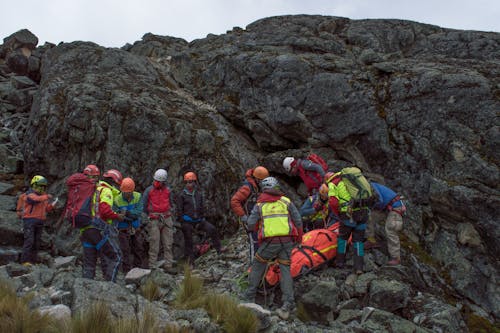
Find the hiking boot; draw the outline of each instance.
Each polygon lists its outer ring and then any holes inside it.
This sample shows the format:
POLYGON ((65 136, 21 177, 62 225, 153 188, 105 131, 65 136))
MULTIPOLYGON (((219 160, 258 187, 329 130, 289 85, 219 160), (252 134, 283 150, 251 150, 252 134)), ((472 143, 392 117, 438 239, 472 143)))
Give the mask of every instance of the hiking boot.
POLYGON ((281 318, 281 319, 286 320, 290 317, 290 313, 294 311, 294 307, 293 305, 289 303, 285 303, 282 307, 276 310, 277 315, 281 318))
POLYGON ((354 255, 353 261, 355 273, 358 275, 363 274, 363 270, 364 258, 363 256, 354 255))
POLYGON ((370 240, 370 239, 364 242, 364 250, 368 250, 376 248, 380 248, 382 246, 375 240, 370 240))
POLYGON ((391 266, 395 266, 400 265, 400 258, 392 258, 391 260, 387 262, 387 265, 391 266))

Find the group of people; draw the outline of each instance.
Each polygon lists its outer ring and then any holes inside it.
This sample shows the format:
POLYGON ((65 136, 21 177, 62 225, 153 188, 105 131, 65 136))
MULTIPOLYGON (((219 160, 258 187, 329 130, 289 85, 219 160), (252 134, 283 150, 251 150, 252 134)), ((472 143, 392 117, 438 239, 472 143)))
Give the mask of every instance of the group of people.
MULTIPOLYGON (((374 237, 374 229, 370 217, 370 210, 374 209, 387 212, 386 229, 389 252, 392 258, 387 264, 394 265, 400 264, 400 253, 398 231, 402 230, 402 217, 405 211, 404 203, 396 193, 384 185, 370 182, 376 201, 354 205, 341 172, 329 172, 324 164, 308 158, 300 159, 286 157, 283 161, 284 170, 292 175, 299 175, 308 189, 308 196, 299 210, 283 192, 279 182, 263 165, 246 170, 244 181, 231 199, 231 208, 248 236, 250 264, 249 286, 245 294, 247 300, 253 302, 267 266, 271 261, 279 263, 281 275, 280 284, 283 296, 283 305, 277 312, 283 318, 287 318, 294 305, 293 283, 290 272, 291 253, 294 246, 301 243, 303 232, 326 227, 336 221, 340 221, 336 266, 340 268, 345 266, 347 246, 351 240, 354 250, 354 272, 362 274, 364 250, 379 246, 374 237), (368 240, 364 241, 367 224, 372 226, 368 228, 368 240)), ((133 178, 123 178, 119 170, 111 169, 102 174, 96 165, 87 165, 82 174, 96 185, 96 189, 88 203, 90 214, 79 220, 90 220, 86 223, 78 223, 84 255, 83 264, 83 277, 94 279, 95 275, 97 258, 101 259, 103 275, 106 280, 115 281, 119 265, 125 273, 133 267, 156 267, 161 243, 163 247, 163 269, 170 271, 175 263, 172 251, 174 231, 174 216, 181 223, 185 247, 184 252, 185 258, 189 263, 194 264, 193 233, 195 228, 207 232, 217 253, 225 251, 221 244, 216 228, 205 219, 203 195, 200 190, 197 175, 191 171, 184 174, 184 189, 173 198, 171 190, 167 185, 168 174, 165 169, 157 169, 153 176, 153 183, 142 193, 136 192, 133 178), (144 252, 145 236, 143 230, 147 230, 149 245, 148 256, 144 252), (113 236, 112 230, 118 230, 117 237, 113 236)), ((37 175, 30 181, 31 188, 18 199, 18 216, 23 219, 25 240, 22 257, 23 263, 29 264, 35 261, 42 227, 47 213, 53 209, 55 204, 50 194, 46 194, 47 179, 37 175)))
MULTIPOLYGON (((175 198, 167 184, 168 172, 162 168, 155 171, 152 184, 141 194, 135 190, 135 181, 129 177, 123 178, 122 173, 115 169, 108 170, 102 174, 96 165, 87 165, 79 176, 84 177, 96 187, 91 196, 76 212, 73 225, 79 230, 83 251, 83 277, 93 279, 96 273, 97 258, 100 258, 104 280, 115 281, 120 265, 124 274, 133 267, 154 268, 160 263, 166 271, 174 272, 174 258, 172 248, 175 229, 173 218, 177 218, 181 225, 184 236, 184 252, 187 262, 193 265, 195 257, 193 249, 193 232, 195 228, 206 232, 211 239, 213 246, 218 254, 226 250, 221 244, 216 228, 205 219, 203 198, 195 172, 188 172, 183 176, 184 188, 175 198), (157 262, 161 245, 163 249, 163 261, 157 262), (146 241, 149 246, 148 254, 144 250, 146 241), (89 214, 84 214, 86 206, 89 210, 89 214)), ((52 195, 46 193, 48 182, 45 177, 38 175, 33 177, 30 183, 30 189, 19 197, 17 207, 17 214, 24 222, 24 239, 23 252, 21 260, 24 265, 30 265, 36 261, 36 254, 39 247, 41 232, 48 213, 55 207, 52 195)))

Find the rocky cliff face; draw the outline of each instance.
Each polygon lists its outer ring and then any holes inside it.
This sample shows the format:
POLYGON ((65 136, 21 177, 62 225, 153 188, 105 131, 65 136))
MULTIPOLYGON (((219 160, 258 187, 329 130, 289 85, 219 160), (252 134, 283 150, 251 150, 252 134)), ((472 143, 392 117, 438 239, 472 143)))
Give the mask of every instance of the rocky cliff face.
POLYGON ((446 29, 407 21, 389 20, 350 20, 345 18, 314 16, 284 16, 261 20, 219 36, 213 35, 188 43, 181 39, 146 34, 142 40, 119 49, 107 49, 91 43, 78 42, 37 47, 37 38, 25 30, 5 39, 0 51, 0 144, 1 167, 8 174, 23 172, 28 177, 36 173, 46 175, 53 185, 50 190, 61 193, 63 178, 93 162, 104 169, 114 167, 135 178, 142 189, 150 183, 153 171, 159 167, 167 167, 173 188, 179 188, 182 174, 187 169, 198 170, 209 204, 209 216, 222 227, 234 223, 229 208, 229 197, 237 187, 245 169, 261 162, 284 182, 288 191, 298 205, 301 191, 297 181, 283 174, 281 163, 284 156, 299 156, 313 150, 326 158, 332 169, 355 163, 374 176, 383 177, 386 183, 406 196, 410 209, 405 223, 407 267, 421 279, 407 284, 424 286, 436 294, 442 285, 431 281, 423 271, 422 261, 450 288, 448 292, 481 314, 497 320, 500 315, 499 265, 495 254, 500 253, 498 220, 500 142, 498 113, 500 109, 500 34, 446 29))

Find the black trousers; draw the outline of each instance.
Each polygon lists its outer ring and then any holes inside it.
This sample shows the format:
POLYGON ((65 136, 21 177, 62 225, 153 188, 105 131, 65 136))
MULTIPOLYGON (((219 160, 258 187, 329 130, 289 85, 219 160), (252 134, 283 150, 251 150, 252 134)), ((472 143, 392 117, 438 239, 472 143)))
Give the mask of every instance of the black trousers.
POLYGON ((24 240, 23 247, 21 262, 28 262, 33 263, 37 262, 37 253, 39 249, 41 236, 43 229, 44 221, 39 219, 23 219, 24 240))
POLYGON ((120 262, 120 250, 113 240, 108 240, 102 243, 103 237, 102 232, 95 228, 89 228, 81 234, 80 239, 82 243, 84 255, 83 262, 83 277, 85 278, 94 279, 96 270, 97 260, 99 256, 101 263, 101 267, 103 274, 105 280, 115 282, 116 276, 120 262), (99 248, 95 247, 101 244, 99 248))
POLYGON ((126 273, 132 268, 131 255, 131 237, 127 229, 124 231, 119 231, 118 236, 120 248, 122 255, 121 267, 123 272, 126 273))
POLYGON ((196 223, 186 222, 182 222, 182 229, 184 237, 184 250, 185 258, 192 262, 194 261, 193 242, 193 231, 195 227, 197 230, 201 230, 207 233, 207 235, 211 238, 213 247, 219 252, 221 248, 220 240, 218 236, 216 228, 210 223, 204 220, 196 223))
POLYGON ((131 251, 133 258, 133 266, 141 268, 148 268, 148 250, 146 247, 146 237, 144 228, 140 228, 135 231, 134 235, 131 235, 131 251))

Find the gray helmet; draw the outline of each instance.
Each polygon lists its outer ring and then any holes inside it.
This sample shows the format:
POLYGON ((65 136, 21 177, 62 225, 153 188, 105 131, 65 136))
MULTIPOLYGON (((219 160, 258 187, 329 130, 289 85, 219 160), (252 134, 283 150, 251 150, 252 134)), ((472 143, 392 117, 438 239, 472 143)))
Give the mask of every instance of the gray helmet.
POLYGON ((266 177, 268 178, 264 178, 260 183, 261 190, 262 189, 270 189, 279 188, 279 183, 277 179, 273 177, 266 177))
POLYGON ((153 179, 157 181, 163 182, 167 181, 168 174, 166 170, 162 169, 157 169, 154 174, 153 179))

